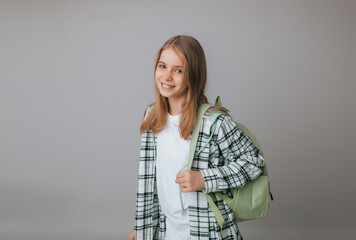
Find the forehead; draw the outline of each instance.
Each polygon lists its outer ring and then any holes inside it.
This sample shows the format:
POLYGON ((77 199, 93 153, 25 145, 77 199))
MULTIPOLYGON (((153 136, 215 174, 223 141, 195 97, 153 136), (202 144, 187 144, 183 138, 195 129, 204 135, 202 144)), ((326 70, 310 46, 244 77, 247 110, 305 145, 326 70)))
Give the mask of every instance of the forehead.
POLYGON ((160 60, 163 61, 167 63, 176 64, 181 64, 181 66, 184 62, 184 58, 183 54, 179 51, 170 47, 171 48, 167 48, 163 50, 162 50, 159 61, 160 60))

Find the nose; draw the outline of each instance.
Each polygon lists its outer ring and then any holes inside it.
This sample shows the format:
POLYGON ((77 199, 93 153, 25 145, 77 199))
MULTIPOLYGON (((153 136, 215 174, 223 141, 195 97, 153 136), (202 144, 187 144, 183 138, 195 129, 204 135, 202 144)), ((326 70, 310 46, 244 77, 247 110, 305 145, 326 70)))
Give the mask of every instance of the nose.
POLYGON ((172 81, 173 79, 172 75, 169 71, 165 74, 164 79, 167 81, 172 81))

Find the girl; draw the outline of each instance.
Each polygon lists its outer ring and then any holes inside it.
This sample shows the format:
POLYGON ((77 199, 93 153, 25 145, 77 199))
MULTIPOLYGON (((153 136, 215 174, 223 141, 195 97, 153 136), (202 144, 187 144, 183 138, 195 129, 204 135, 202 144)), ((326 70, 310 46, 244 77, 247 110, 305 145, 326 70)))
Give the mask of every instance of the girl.
POLYGON ((248 137, 241 132, 231 118, 227 109, 220 107, 211 107, 209 112, 220 111, 225 113, 217 118, 214 133, 211 129, 211 124, 204 115, 195 152, 199 150, 213 133, 212 140, 194 160, 190 170, 183 170, 188 161, 191 132, 192 133, 197 111, 200 105, 208 102, 204 94, 207 76, 206 63, 204 52, 198 41, 190 36, 178 35, 169 39, 158 52, 155 67, 155 77, 156 100, 146 110, 140 130, 141 136, 141 145, 135 222, 134 231, 130 234, 129 239, 144 240, 160 239, 177 240, 197 239, 201 240, 216 239, 242 239, 232 212, 223 200, 213 194, 213 199, 224 217, 224 224, 221 230, 209 205, 204 194, 218 191, 231 197, 230 189, 244 186, 246 182, 257 178, 263 169, 264 159, 248 137))

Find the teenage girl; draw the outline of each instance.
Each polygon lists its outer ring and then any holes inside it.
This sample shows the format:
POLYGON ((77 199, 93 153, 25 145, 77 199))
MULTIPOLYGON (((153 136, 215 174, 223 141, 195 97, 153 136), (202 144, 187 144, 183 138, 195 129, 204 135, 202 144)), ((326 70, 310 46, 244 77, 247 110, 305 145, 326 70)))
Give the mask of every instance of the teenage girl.
POLYGON ((157 239, 174 240, 242 239, 232 212, 223 200, 213 194, 213 199, 224 217, 224 226, 220 228, 204 194, 218 191, 231 197, 230 189, 240 187, 259 176, 263 170, 264 160, 258 149, 254 146, 249 138, 240 131, 229 115, 227 109, 220 107, 209 108, 209 112, 220 111, 226 113, 218 117, 215 128, 211 128, 212 123, 204 116, 197 143, 196 152, 206 143, 212 134, 212 139, 206 147, 194 159, 191 170, 185 170, 188 160, 191 135, 199 106, 208 102, 204 94, 207 76, 206 63, 204 52, 198 41, 194 37, 183 35, 178 35, 169 39, 158 52, 156 60, 154 77, 155 81, 156 99, 146 110, 140 130, 141 136, 141 144, 135 222, 134 229, 129 236, 129 240, 148 240, 157 239))

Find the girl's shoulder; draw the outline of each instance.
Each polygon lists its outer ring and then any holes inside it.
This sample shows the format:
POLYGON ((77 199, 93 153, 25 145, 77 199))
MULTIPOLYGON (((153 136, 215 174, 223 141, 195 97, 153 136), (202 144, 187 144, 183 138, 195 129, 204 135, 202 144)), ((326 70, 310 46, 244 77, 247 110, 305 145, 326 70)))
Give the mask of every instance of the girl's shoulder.
POLYGON ((213 110, 205 114, 204 116, 207 127, 211 133, 218 135, 218 136, 223 135, 227 135, 236 134, 240 135, 242 130, 239 124, 234 120, 230 114, 228 114, 224 111, 217 110, 213 109, 213 110))
POLYGON ((213 106, 206 111, 203 117, 204 118, 205 118, 208 123, 212 124, 217 123, 215 124, 220 125, 223 123, 227 121, 229 122, 233 121, 231 117, 226 108, 224 108, 213 106))
POLYGON ((236 125, 236 124, 229 114, 225 111, 223 111, 217 108, 213 108, 207 110, 203 117, 203 121, 204 123, 201 130, 205 132, 210 135, 212 134, 219 135, 231 134, 231 131, 236 131, 237 126, 236 125))

